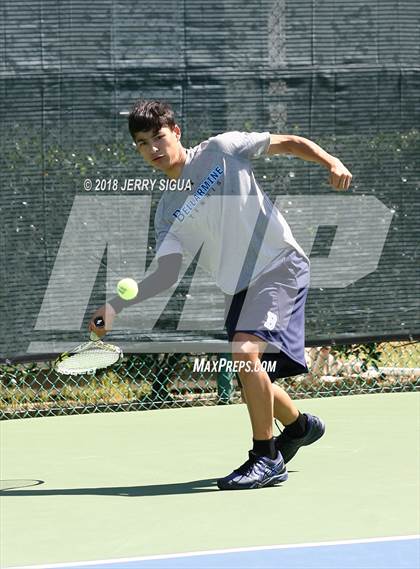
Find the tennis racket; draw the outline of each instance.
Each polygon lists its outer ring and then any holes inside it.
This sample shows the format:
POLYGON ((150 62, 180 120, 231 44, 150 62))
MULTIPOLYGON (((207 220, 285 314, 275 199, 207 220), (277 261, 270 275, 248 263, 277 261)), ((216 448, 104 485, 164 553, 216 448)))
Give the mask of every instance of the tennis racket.
MULTIPOLYGON (((116 345, 105 343, 93 332, 91 332, 89 341, 79 345, 71 351, 62 353, 55 361, 54 368, 58 373, 68 375, 77 375, 87 373, 93 373, 98 369, 109 367, 123 358, 123 351, 116 345)), ((105 323, 102 317, 97 317, 94 321, 96 327, 103 327, 105 323)))

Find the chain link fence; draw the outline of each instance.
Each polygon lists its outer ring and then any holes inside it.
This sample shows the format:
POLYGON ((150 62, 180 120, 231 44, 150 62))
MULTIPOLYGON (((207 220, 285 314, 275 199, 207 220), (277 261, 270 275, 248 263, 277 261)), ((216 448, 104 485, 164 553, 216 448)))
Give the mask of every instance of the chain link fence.
MULTIPOLYGON (((105 370, 99 370, 93 375, 67 376, 59 375, 54 371, 52 362, 34 362, 0 366, 0 420, 55 415, 154 409, 165 407, 182 407, 200 405, 231 404, 241 401, 235 374, 219 364, 221 359, 229 360, 229 354, 138 354, 125 356, 121 363, 105 370)), ((420 341, 395 342, 323 346, 306 348, 306 357, 310 373, 279 380, 279 384, 295 399, 341 395, 407 391, 417 391, 420 387, 420 341)))

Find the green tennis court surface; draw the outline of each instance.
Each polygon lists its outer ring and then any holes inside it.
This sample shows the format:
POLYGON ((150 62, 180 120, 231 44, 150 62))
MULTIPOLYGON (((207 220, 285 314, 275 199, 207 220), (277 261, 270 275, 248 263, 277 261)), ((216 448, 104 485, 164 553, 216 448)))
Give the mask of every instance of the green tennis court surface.
MULTIPOLYGON (((18 420, 1 423, 1 567, 124 559, 180 553, 357 540, 419 534, 419 394, 401 393, 315 399, 298 402, 300 409, 321 415, 327 423, 327 435, 315 446, 301 450, 289 466, 290 479, 281 486, 261 490, 220 492, 215 485, 215 478, 226 474, 245 460, 251 435, 245 405, 18 420), (43 481, 36 486, 22 486, 36 480, 43 481)), ((375 568, 374 559, 387 558, 386 543, 400 544, 399 557, 416 567, 414 539, 376 543, 383 555, 371 554, 369 563, 355 566, 375 568)), ((213 558, 207 564, 197 563, 197 567, 225 567, 225 560, 213 558)), ((191 567, 178 560, 178 565, 155 564, 154 567, 191 567)), ((344 567, 349 552, 344 548, 340 567, 344 567)), ((144 566, 134 560, 129 567, 144 566)))

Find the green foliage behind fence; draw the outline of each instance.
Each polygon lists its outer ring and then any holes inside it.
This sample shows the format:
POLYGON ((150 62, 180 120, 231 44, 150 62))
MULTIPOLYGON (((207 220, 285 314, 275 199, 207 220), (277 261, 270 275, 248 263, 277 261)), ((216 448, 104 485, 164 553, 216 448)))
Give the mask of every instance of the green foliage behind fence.
MULTIPOLYGON (((0 418, 5 419, 64 414, 149 409, 167 407, 234 403, 241 400, 234 374, 194 372, 194 359, 200 358, 216 360, 221 356, 214 354, 142 354, 126 356, 122 363, 107 370, 97 371, 94 375, 72 376, 61 376, 54 371, 51 362, 0 366, 0 418)), ((313 348, 307 348, 307 359, 311 373, 280 380, 281 384, 293 398, 320 397, 338 395, 419 390, 420 386, 420 342, 393 342, 313 348)))

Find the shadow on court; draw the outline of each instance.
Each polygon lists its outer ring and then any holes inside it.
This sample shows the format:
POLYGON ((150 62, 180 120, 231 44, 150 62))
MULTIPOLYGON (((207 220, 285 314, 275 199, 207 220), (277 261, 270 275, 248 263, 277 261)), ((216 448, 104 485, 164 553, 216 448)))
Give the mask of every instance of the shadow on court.
POLYGON ((21 496, 25 497, 32 496, 54 496, 81 495, 124 496, 130 497, 153 496, 166 495, 187 494, 209 492, 217 490, 216 479, 205 479, 193 481, 170 484, 160 484, 144 486, 124 486, 120 487, 88 488, 80 488, 33 490, 6 490, 0 491, 0 495, 5 496, 21 496))
MULTIPOLYGON (((161 484, 142 486, 126 486, 120 487, 59 489, 39 490, 20 490, 16 489, 4 490, 0 490, 0 496, 20 496, 24 497, 33 496, 66 496, 89 495, 139 497, 169 495, 176 495, 200 493, 219 491, 216 484, 216 479, 205 479, 179 483, 169 484, 161 484)), ((295 471, 289 471, 290 474, 295 471)))
POLYGON ((205 479, 171 484, 161 484, 142 486, 124 486, 120 487, 88 488, 78 488, 34 490, 8 490, 0 491, 0 495, 5 496, 20 496, 24 497, 33 496, 66 496, 70 495, 74 496, 81 495, 121 496, 134 497, 184 494, 211 492, 217 490, 216 479, 205 479))

